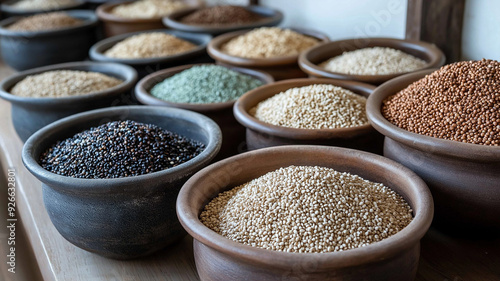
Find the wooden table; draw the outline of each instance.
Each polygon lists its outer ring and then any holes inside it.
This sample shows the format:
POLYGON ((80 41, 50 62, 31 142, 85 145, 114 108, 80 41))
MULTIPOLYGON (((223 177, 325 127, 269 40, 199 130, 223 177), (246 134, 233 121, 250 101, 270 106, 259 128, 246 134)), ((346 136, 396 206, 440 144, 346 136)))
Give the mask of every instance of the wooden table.
MULTIPOLYGON (((133 281, 172 280, 198 280, 192 252, 192 239, 187 237, 177 244, 149 257, 128 261, 118 261, 104 258, 80 249, 66 241, 53 226, 43 205, 41 183, 22 166, 21 155, 22 143, 16 134, 12 126, 9 103, 0 99, 0 156, 2 173, 7 173, 7 168, 15 168, 17 181, 18 223, 22 223, 27 233, 28 244, 17 246, 31 248, 37 265, 31 264, 22 268, 23 264, 19 264, 18 271, 30 270, 35 272, 38 265, 43 280, 75 281, 84 280, 100 281, 109 280, 133 281)), ((422 241, 421 259, 416 280, 448 281, 477 280, 500 280, 500 238, 485 240, 470 240, 450 237, 431 228, 422 241)), ((5 280, 24 280, 35 281, 35 277, 12 278, 12 274, 3 274, 5 280)), ((2 79, 11 72, 0 64, 0 78, 2 79)), ((18 256, 19 263, 26 257, 18 256)), ((2 205, 0 212, 4 212, 6 207, 2 205)), ((0 269, 6 270, 3 264, 0 269)), ((16 277, 21 277, 19 273, 16 277)))

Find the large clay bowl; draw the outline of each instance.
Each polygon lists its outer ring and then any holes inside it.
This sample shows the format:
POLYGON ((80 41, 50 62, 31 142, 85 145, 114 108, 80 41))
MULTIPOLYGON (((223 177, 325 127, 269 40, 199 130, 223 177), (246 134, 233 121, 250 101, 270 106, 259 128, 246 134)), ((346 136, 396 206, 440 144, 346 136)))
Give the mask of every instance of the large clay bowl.
POLYGON ((355 150, 341 148, 320 146, 284 146, 253 151, 235 156, 211 165, 197 173, 186 182, 179 194, 177 205, 177 213, 182 225, 194 239, 194 253, 197 270, 201 280, 209 281, 222 280, 247 280, 250 275, 253 280, 312 280, 316 281, 341 280, 413 280, 416 274, 420 252, 420 241, 430 226, 433 214, 433 204, 431 195, 424 182, 414 173, 400 164, 380 156, 355 150), (220 235, 208 228, 200 222, 199 215, 209 201, 220 193, 269 172, 290 165, 302 165, 330 167, 339 171, 353 173, 372 181, 383 183, 404 197, 414 211, 414 218, 410 224, 398 233, 382 241, 360 248, 345 251, 318 254, 310 253, 288 253, 257 248, 235 242, 220 235))

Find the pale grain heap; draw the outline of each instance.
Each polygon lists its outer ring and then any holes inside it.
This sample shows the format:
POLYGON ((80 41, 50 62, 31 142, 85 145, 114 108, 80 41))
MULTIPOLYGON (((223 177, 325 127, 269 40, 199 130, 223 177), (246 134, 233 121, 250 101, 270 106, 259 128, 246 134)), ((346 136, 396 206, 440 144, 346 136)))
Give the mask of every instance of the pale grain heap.
POLYGON ((130 3, 117 5, 109 12, 118 17, 134 19, 147 19, 160 18, 168 15, 178 10, 190 7, 182 1, 160 0, 141 0, 130 3))
POLYGON ((42 10, 57 9, 62 8, 73 5, 78 3, 77 1, 71 0, 21 0, 16 2, 11 5, 12 7, 21 10, 42 10))
POLYGON ((8 26, 8 30, 19 31, 36 31, 55 30, 80 25, 84 22, 82 20, 74 18, 63 12, 52 12, 54 13, 39 14, 23 18, 12 24, 8 26))

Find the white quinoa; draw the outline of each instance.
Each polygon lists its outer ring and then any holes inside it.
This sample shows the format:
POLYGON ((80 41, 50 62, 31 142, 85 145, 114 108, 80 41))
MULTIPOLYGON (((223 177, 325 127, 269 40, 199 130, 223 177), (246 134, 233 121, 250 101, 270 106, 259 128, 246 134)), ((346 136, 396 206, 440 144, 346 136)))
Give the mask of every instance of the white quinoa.
POLYGON ((12 7, 21 10, 43 10, 63 8, 69 6, 70 6, 75 4, 79 2, 72 0, 21 0, 16 2, 11 5, 12 7))
POLYGON ((69 70, 59 70, 55 71, 49 71, 39 74, 28 76, 19 82, 11 89, 10 93, 17 96, 43 98, 52 98, 73 96, 84 95, 93 93, 117 86, 123 82, 120 80, 101 73, 69 70))
POLYGON ((356 94, 346 89, 332 85, 324 84, 316 84, 307 86, 289 89, 273 96, 261 102, 255 107, 248 112, 259 120, 274 125, 293 128, 306 129, 328 129, 352 127, 368 124, 365 108, 366 106, 366 98, 356 94))
POLYGON ((260 27, 230 40, 221 46, 221 51, 233 56, 248 58, 269 58, 296 55, 305 50, 319 43, 317 39, 298 33, 289 29, 283 29, 275 27, 260 27))
POLYGON ((109 49, 104 54, 107 56, 115 58, 129 59, 147 58, 169 56, 188 51, 196 48, 196 45, 184 40, 177 38, 172 35, 160 32, 154 32, 150 33, 144 33, 132 36, 118 43, 109 49))
POLYGON ((110 13, 116 16, 124 18, 131 18, 135 19, 144 18, 142 19, 160 18, 168 15, 178 10, 183 9, 190 6, 181 1, 159 0, 141 0, 130 3, 118 5, 113 8, 110 13))
POLYGON ((320 253, 347 250, 365 246, 382 240, 395 234, 407 226, 412 221, 412 210, 402 197, 392 190, 382 184, 368 181, 356 175, 339 172, 329 168, 313 166, 289 166, 268 173, 258 178, 220 194, 207 205, 200 216, 201 222, 217 233, 234 241, 260 248, 279 251, 302 253, 320 253))
POLYGON ((63 12, 52 12, 54 13, 39 14, 23 18, 12 24, 8 26, 8 30, 19 31, 32 31, 53 30, 65 28, 74 26, 82 24, 83 22, 82 20, 71 17, 63 12))

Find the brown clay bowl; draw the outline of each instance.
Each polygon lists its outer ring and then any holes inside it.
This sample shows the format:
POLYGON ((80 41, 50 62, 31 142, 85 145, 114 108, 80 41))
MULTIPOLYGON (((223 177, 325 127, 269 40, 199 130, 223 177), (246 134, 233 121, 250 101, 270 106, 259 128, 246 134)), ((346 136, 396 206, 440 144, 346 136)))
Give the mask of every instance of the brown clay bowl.
MULTIPOLYGON (((233 115, 232 109, 235 101, 230 101, 222 103, 197 104, 187 103, 178 103, 166 101, 155 97, 150 94, 150 90, 157 84, 161 82, 165 79, 192 67, 198 65, 204 64, 191 64, 170 68, 153 73, 145 77, 139 81, 135 88, 135 93, 137 100, 143 104, 178 108, 185 109, 197 112, 209 117, 217 123, 221 129, 223 136, 222 148, 214 160, 215 161, 223 159, 241 152, 244 150, 245 138, 245 128, 237 122, 233 115)), ((254 70, 230 66, 228 68, 243 74, 251 76, 267 84, 274 82, 273 78, 269 74, 254 70)))
POLYGON ((341 73, 331 72, 319 66, 319 64, 333 57, 341 55, 345 52, 372 47, 387 47, 403 51, 408 54, 412 55, 425 61, 426 65, 419 70, 434 68, 442 66, 445 62, 445 54, 438 48, 432 44, 421 41, 404 40, 389 38, 359 38, 357 39, 352 39, 329 42, 318 45, 302 53, 299 58, 299 65, 301 69, 312 77, 330 78, 357 81, 378 85, 391 79, 407 73, 401 73, 385 75, 353 75, 341 73))
POLYGON ((300 144, 319 145, 338 146, 358 149, 377 153, 381 154, 383 137, 370 124, 349 128, 327 129, 301 129, 278 126, 266 123, 257 119, 249 114, 249 110, 256 106, 258 103, 279 93, 295 87, 299 87, 317 84, 330 84, 350 90, 357 94, 367 97, 373 92, 375 86, 363 83, 350 81, 319 78, 314 79, 294 79, 286 80, 263 86, 248 92, 238 99, 234 107, 234 114, 236 118, 242 125, 246 127, 246 138, 248 149, 250 150, 274 146, 300 144))
POLYGON ((420 241, 430 226, 433 214, 433 203, 431 195, 424 182, 414 173, 404 166, 381 156, 355 150, 334 147, 316 146, 284 146, 253 151, 238 155, 213 164, 198 172, 185 183, 180 192, 177 201, 177 215, 183 227, 194 239, 194 255, 197 269, 201 280, 209 281, 222 280, 247 280, 250 275, 252 280, 314 280, 318 281, 337 280, 413 280, 416 274, 420 252, 420 241), (290 165, 317 165, 355 174, 372 181, 383 183, 405 198, 414 212, 414 217, 411 223, 398 233, 382 241, 360 248, 340 252, 320 253, 288 253, 257 248, 235 242, 212 231, 200 222, 199 215, 207 203, 220 193, 269 172, 290 165))
POLYGON ((482 228, 500 229, 500 147, 471 144, 441 139, 413 133, 400 128, 387 121, 381 113, 382 100, 398 92, 414 82, 433 72, 433 70, 424 70, 396 78, 379 86, 368 99, 367 108, 368 118, 377 131, 385 135, 384 156, 394 160, 406 166, 423 178, 430 188, 436 203, 436 225, 444 229, 458 231, 476 230, 482 228))
MULTIPOLYGON (((298 66, 297 62, 299 55, 288 56, 265 59, 254 59, 238 57, 229 55, 221 51, 221 46, 230 40, 244 34, 252 30, 241 30, 220 35, 216 37, 208 44, 207 49, 208 54, 219 64, 224 65, 230 65, 248 68, 267 72, 273 76, 275 80, 281 80, 295 78, 308 77, 298 66)), ((312 37, 325 42, 329 41, 329 37, 324 34, 315 31, 293 28, 290 29, 302 34, 312 37)))

